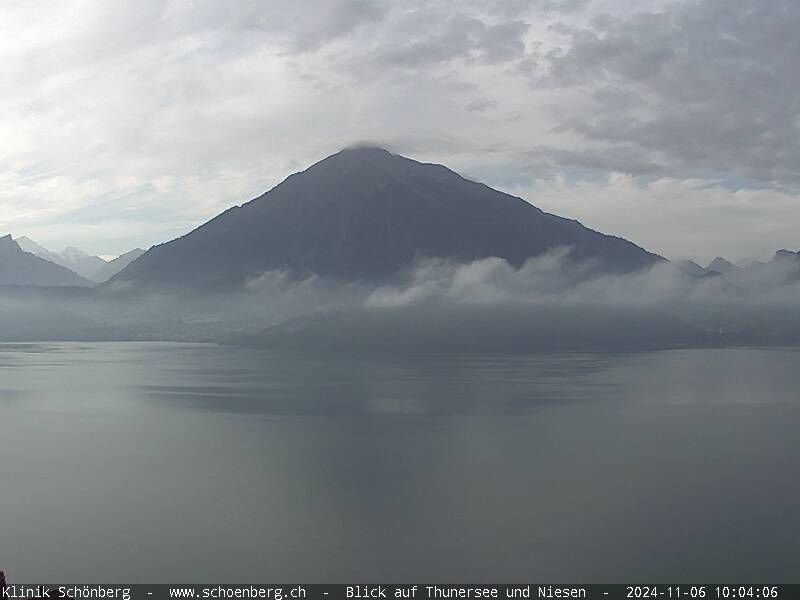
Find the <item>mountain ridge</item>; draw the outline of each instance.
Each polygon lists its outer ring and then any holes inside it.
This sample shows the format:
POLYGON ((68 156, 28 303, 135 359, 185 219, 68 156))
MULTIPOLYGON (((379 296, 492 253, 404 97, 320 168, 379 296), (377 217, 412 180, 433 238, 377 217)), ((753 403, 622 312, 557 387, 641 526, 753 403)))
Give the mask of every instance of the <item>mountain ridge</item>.
POLYGON ((723 274, 727 274, 739 271, 742 268, 722 257, 717 256, 710 262, 706 268, 709 271, 715 271, 723 274))
POLYGON ((301 275, 314 274, 348 280, 383 280, 406 268, 420 257, 439 257, 467 261, 496 255, 516 265, 558 247, 570 246, 576 260, 594 260, 602 270, 624 272, 645 268, 664 259, 624 239, 599 233, 577 222, 544 212, 527 201, 465 178, 440 164, 422 163, 373 147, 347 148, 293 174, 272 189, 242 205, 231 207, 182 237, 154 247, 108 282, 194 287, 239 285, 271 269, 286 269, 301 275))
POLYGON ((143 254, 144 250, 137 248, 123 254, 112 260, 106 260, 98 256, 93 256, 74 246, 68 246, 60 253, 52 251, 27 236, 20 236, 15 240, 23 250, 47 261, 66 268, 87 280, 96 284, 101 283, 109 279, 143 254))
POLYGON ((90 287, 92 283, 69 269, 23 250, 19 244, 9 234, 0 238, 0 285, 50 287, 60 287, 67 286, 90 287))

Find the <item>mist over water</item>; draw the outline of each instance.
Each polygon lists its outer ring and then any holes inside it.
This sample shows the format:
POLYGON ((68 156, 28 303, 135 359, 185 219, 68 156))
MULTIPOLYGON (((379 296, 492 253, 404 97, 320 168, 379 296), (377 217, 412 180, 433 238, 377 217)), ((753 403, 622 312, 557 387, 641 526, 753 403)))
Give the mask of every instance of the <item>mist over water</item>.
POLYGON ((12 582, 43 580, 97 581, 472 581, 797 581, 800 484, 795 472, 800 461, 798 350, 714 349, 614 354, 540 354, 533 356, 306 356, 204 345, 137 343, 49 343, 0 345, 0 516, 0 561, 12 582))
POLYGON ((389 281, 372 282, 340 280, 279 270, 260 273, 234 287, 184 290, 145 288, 120 280, 100 289, 0 288, 0 341, 82 340, 132 340, 213 341, 280 349, 404 352, 488 352, 523 353, 535 351, 618 350, 745 345, 794 345, 800 343, 800 259, 794 254, 723 275, 691 276, 678 266, 665 262, 646 270, 623 274, 602 273, 591 261, 576 260, 568 249, 558 249, 517 266, 495 257, 465 263, 441 259, 421 259, 389 281))

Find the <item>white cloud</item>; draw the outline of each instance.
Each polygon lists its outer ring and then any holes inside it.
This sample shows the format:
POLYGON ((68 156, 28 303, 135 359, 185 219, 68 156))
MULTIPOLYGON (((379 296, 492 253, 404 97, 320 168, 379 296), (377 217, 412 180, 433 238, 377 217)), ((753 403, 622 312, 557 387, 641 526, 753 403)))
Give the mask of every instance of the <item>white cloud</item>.
POLYGON ((704 307, 714 306, 718 308, 736 304, 749 307, 795 306, 800 296, 800 284, 797 260, 778 260, 723 277, 693 278, 671 263, 662 262, 647 269, 625 274, 604 274, 593 271, 593 265, 577 261, 571 257, 568 248, 562 248, 528 260, 519 269, 498 258, 488 258, 466 263, 437 259, 424 261, 417 264, 406 281, 402 285, 383 286, 371 291, 364 301, 365 308, 388 309, 436 304, 485 306, 518 304, 595 305, 657 307, 669 310, 691 307, 694 315, 701 314, 704 307))

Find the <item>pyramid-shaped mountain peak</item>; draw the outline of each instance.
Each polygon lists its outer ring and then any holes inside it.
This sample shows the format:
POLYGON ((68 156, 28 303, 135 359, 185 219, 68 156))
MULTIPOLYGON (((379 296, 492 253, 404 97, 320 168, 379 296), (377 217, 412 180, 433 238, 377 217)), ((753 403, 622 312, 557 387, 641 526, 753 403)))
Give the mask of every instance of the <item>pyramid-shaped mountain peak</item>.
POLYGON ((464 178, 442 165, 421 163, 377 147, 359 146, 345 149, 293 175, 263 195, 243 205, 232 208, 179 239, 155 247, 114 278, 146 286, 217 287, 238 286, 266 271, 280 269, 302 276, 315 274, 349 280, 387 280, 423 256, 465 261, 498 256, 514 265, 558 247, 571 247, 574 258, 591 260, 601 270, 623 272, 647 267, 662 259, 625 240, 595 232, 575 221, 548 214, 521 199, 464 178))

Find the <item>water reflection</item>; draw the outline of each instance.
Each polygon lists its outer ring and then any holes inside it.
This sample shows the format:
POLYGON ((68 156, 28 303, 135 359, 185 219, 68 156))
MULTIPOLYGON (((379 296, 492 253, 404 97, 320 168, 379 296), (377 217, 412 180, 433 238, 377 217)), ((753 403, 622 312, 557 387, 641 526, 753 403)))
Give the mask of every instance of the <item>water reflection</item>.
POLYGON ((796 425, 800 418, 798 353, 793 350, 712 350, 610 355, 564 355, 517 357, 301 357, 201 345, 129 344, 0 345, 0 481, 12 483, 0 487, 0 563, 13 580, 114 581, 452 581, 795 580, 800 534, 799 440, 796 425))

